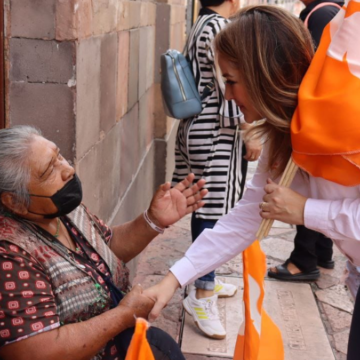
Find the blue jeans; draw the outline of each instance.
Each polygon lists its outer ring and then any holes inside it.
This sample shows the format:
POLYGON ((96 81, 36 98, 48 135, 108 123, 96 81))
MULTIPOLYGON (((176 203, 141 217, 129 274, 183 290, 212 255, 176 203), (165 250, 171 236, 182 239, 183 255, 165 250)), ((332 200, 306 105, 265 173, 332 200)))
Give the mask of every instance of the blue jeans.
MULTIPOLYGON (((198 218, 195 217, 195 213, 193 213, 191 220, 191 227, 192 241, 194 242, 199 235, 206 229, 211 229, 216 225, 217 220, 210 220, 198 218)), ((215 271, 213 271, 201 277, 195 281, 195 287, 199 289, 208 290, 214 290, 215 286, 215 271)))

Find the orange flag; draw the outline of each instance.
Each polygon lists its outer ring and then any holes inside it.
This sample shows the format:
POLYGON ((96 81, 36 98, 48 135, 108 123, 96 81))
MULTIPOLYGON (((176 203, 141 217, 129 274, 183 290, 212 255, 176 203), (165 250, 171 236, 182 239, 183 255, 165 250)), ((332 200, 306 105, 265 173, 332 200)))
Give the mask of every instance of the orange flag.
POLYGON ((144 319, 140 318, 136 318, 136 325, 135 329, 125 360, 155 360, 151 349, 146 337, 146 332, 149 326, 148 322, 144 319))
POLYGON ((293 160, 299 167, 316 177, 320 177, 347 186, 360 185, 360 40, 360 1, 348 0, 343 7, 324 30, 320 43, 313 60, 300 86, 298 104, 291 123, 291 131, 293 150, 293 160))
POLYGON ((239 331, 234 356, 234 360, 284 360, 284 352, 282 339, 280 331, 262 307, 265 292, 264 285, 264 277, 266 273, 266 257, 260 247, 259 241, 256 241, 243 252, 243 268, 244 290, 243 298, 244 310, 244 319, 239 331))

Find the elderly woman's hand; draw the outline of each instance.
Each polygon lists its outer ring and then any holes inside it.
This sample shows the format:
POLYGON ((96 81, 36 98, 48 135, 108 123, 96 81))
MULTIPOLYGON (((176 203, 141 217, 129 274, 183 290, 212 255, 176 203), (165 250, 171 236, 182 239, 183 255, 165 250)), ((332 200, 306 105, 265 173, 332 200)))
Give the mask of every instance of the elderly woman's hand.
POLYGON ((153 307, 155 302, 150 298, 143 293, 143 288, 139 285, 135 285, 131 290, 121 301, 118 306, 128 309, 128 318, 123 320, 127 323, 128 327, 134 326, 136 317, 141 317, 147 319, 149 314, 153 307))
POLYGON ((266 194, 263 198, 263 202, 259 205, 261 210, 259 215, 264 219, 272 219, 295 225, 304 225, 304 211, 307 198, 288 188, 280 186, 273 182, 272 180, 268 179, 267 184, 264 189, 266 194))
POLYGON ((195 184, 191 186, 194 179, 194 174, 189 174, 185 179, 172 188, 169 182, 161 185, 155 194, 151 202, 148 212, 150 219, 159 226, 164 228, 165 227, 173 224, 187 214, 192 212, 204 205, 203 198, 209 191, 205 189, 202 189, 205 184, 205 180, 201 179, 195 184))

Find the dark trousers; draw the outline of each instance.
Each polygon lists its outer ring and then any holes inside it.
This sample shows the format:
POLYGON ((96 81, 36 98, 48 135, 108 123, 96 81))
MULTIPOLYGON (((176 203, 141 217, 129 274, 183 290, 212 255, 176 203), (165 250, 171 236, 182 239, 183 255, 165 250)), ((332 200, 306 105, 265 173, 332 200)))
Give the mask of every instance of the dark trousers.
POLYGON ((293 251, 290 256, 290 261, 295 265, 302 271, 311 271, 316 269, 318 260, 323 261, 331 260, 333 253, 333 241, 322 234, 309 229, 303 226, 297 226, 297 233, 294 240, 295 246, 293 251))
POLYGON ((356 298, 354 310, 352 320, 350 331, 348 346, 347 360, 359 360, 360 358, 360 348, 359 344, 360 334, 360 296, 358 291, 356 298))
MULTIPOLYGON (((178 345, 170 335, 158 328, 154 327, 150 327, 147 331, 147 339, 149 343, 153 353, 155 360, 186 360, 182 353, 178 345)), ((120 333, 120 334, 115 337, 115 342, 119 355, 119 359, 124 360, 134 332, 134 328, 130 328, 120 333)))

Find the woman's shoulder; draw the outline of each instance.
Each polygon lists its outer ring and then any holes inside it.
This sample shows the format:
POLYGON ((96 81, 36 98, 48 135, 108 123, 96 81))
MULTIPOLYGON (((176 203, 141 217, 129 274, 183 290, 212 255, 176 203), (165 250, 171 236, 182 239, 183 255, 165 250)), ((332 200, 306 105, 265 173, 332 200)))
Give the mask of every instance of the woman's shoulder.
POLYGON ((226 25, 230 23, 230 20, 227 19, 219 15, 214 15, 211 20, 209 20, 204 29, 212 29, 213 32, 217 33, 221 31, 222 29, 226 27, 226 25))
POLYGON ((202 24, 206 23, 201 32, 201 35, 206 35, 210 37, 213 37, 219 33, 230 21, 227 19, 223 17, 218 14, 214 14, 210 15, 204 15, 199 18, 197 22, 198 23, 202 23, 202 24))

